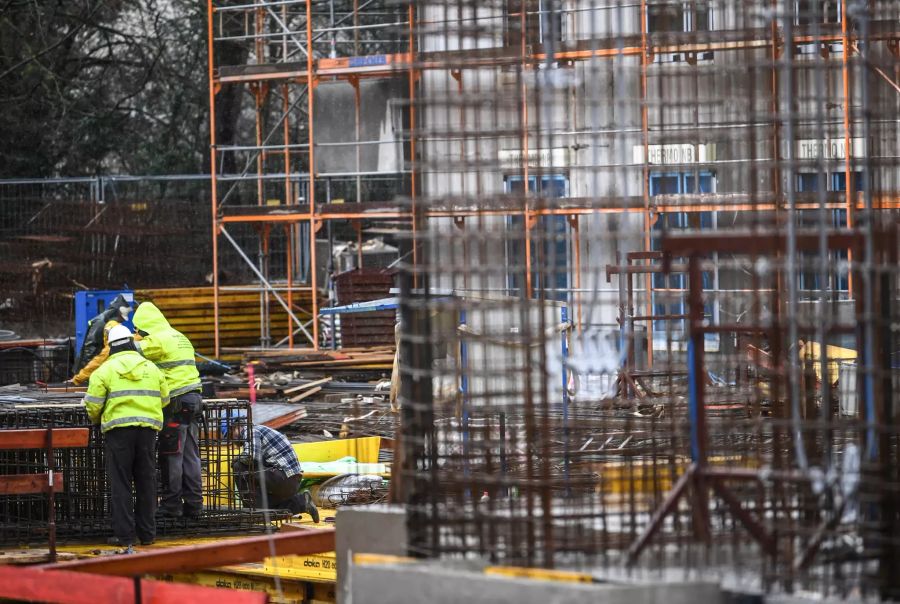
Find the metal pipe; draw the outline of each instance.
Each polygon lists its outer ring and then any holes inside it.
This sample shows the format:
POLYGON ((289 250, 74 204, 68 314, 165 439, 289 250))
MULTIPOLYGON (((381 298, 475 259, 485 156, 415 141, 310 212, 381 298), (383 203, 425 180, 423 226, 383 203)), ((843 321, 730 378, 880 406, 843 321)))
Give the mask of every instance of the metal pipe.
POLYGON ((312 313, 313 319, 312 332, 313 346, 317 351, 319 348, 318 297, 316 256, 316 233, 318 225, 315 215, 315 188, 316 180, 314 115, 315 116, 314 94, 318 81, 314 69, 315 65, 313 60, 311 0, 306 5, 307 72, 308 78, 307 106, 309 146, 309 198, 308 202, 309 214, 310 277, 312 293, 312 313))
MULTIPOLYGON (((849 57, 851 49, 847 15, 847 4, 849 0, 841 0, 841 32, 843 49, 841 62, 843 102, 844 168, 845 179, 846 219, 848 228, 854 228, 854 213, 855 207, 854 196, 855 192, 852 180, 852 148, 851 143, 852 137, 850 119, 852 97, 851 96, 849 65, 849 57)), ((853 271, 848 269, 848 289, 850 298, 853 299, 853 271)), ((852 266, 852 250, 847 249, 848 263, 852 266)))
POLYGON ((261 3, 228 5, 223 5, 215 7, 215 11, 220 13, 247 10, 261 9, 276 6, 303 5, 307 4, 307 0, 272 0, 261 3))
MULTIPOLYGON (((798 319, 798 280, 797 264, 798 260, 797 241, 797 214, 795 188, 796 182, 796 169, 794 161, 794 149, 795 145, 793 115, 794 81, 793 59, 794 49, 792 45, 786 48, 782 64, 783 74, 782 82, 786 93, 782 98, 779 110, 779 118, 783 122, 786 140, 785 151, 785 161, 788 171, 786 183, 787 218, 786 249, 787 309, 788 339, 786 352, 788 360, 789 395, 795 461, 802 471, 808 470, 808 462, 803 434, 801 400, 798 319)), ((793 19, 790 13, 783 15, 783 28, 787 39, 793 38, 793 19)))
POLYGON ((329 0, 329 22, 331 29, 329 58, 337 58, 336 45, 336 36, 334 35, 335 19, 334 4, 334 0, 329 0))
POLYGON ((214 356, 218 357, 220 353, 220 343, 219 322, 220 318, 219 297, 218 252, 218 234, 219 230, 218 219, 219 202, 217 184, 217 176, 218 172, 216 150, 216 97, 214 37, 214 13, 212 0, 207 0, 208 94, 210 117, 210 175, 211 191, 212 263, 213 313, 214 356))

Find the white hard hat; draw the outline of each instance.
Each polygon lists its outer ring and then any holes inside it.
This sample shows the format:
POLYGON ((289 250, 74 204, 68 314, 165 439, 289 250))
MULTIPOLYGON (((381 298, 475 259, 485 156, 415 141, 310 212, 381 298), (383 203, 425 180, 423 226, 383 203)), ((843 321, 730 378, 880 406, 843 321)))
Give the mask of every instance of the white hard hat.
POLYGON ((111 345, 134 337, 132 333, 126 326, 120 324, 111 328, 108 335, 108 341, 111 345))

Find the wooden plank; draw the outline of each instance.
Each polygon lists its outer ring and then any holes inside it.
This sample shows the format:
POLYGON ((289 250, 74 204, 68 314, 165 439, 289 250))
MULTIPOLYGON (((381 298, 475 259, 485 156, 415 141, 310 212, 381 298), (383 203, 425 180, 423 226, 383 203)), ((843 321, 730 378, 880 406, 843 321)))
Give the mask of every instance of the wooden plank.
POLYGON ((321 366, 322 367, 342 367, 362 365, 376 365, 387 364, 392 365, 393 361, 393 356, 388 356, 368 359, 349 359, 322 361, 286 362, 282 364, 288 367, 296 368, 321 366))
MULTIPOLYGON (((42 449, 46 447, 47 441, 47 429, 22 429, 20 430, 0 430, 0 449, 42 449)), ((52 444, 54 448, 64 448, 87 447, 89 440, 89 428, 55 428, 53 432, 52 444)))
MULTIPOLYGON (((49 562, 51 559, 49 549, 34 548, 36 549, 20 549, 0 551, 0 566, 9 565, 28 565, 49 562)), ((73 553, 65 552, 57 552, 57 561, 65 561, 78 559, 78 555, 73 553)))
POLYGON ((308 413, 305 407, 301 407, 295 411, 290 413, 273 418, 271 420, 264 422, 266 426, 276 430, 307 417, 308 413))
POLYGON ((284 394, 290 394, 313 387, 325 384, 329 382, 333 379, 331 376, 329 376, 316 380, 284 390, 284 394))
MULTIPOLYGON (((237 317, 231 317, 219 323, 220 333, 251 332, 255 329, 258 333, 259 326, 259 322, 258 318, 237 317)), ((214 324, 213 320, 187 321, 181 321, 172 319, 168 322, 173 328, 183 332, 191 331, 202 332, 213 328, 214 324)))
MULTIPOLYGON (((8 495, 37 494, 49 492, 49 473, 41 474, 0 475, 0 495, 8 495)), ((62 473, 56 472, 54 475, 53 491, 57 493, 63 491, 64 481, 62 473)))
MULTIPOLYGON (((129 577, 118 577, 94 576, 86 581, 84 575, 73 571, 41 570, 34 568, 0 568, 0 598, 19 601, 48 602, 59 604, 97 604, 103 602, 136 602, 136 581, 129 577)), ((266 593, 245 590, 225 589, 140 579, 140 604, 148 604, 155 602, 188 602, 224 604, 264 604, 269 599, 266 593)), ((129 558, 133 556, 118 557, 129 558)))
POLYGON ((352 347, 342 348, 335 351, 315 350, 311 348, 302 348, 258 350, 247 350, 243 352, 249 357, 270 358, 300 356, 308 355, 337 357, 346 358, 359 355, 369 354, 386 353, 393 354, 395 348, 391 346, 379 346, 375 347, 352 347))
MULTIPOLYGON (((190 301, 168 302, 160 301, 158 304, 154 302, 158 307, 168 314, 188 313, 200 309, 211 309, 214 302, 210 299, 209 301, 198 300, 190 301)), ((247 300, 231 299, 220 303, 220 308, 244 310, 245 311, 253 311, 258 314, 259 306, 258 301, 252 300, 247 300)), ((309 313, 310 300, 299 300, 294 302, 295 306, 300 313, 309 313)), ((274 314, 286 314, 283 308, 280 304, 269 304, 270 311, 274 314)))
MULTIPOLYGON (((175 297, 198 296, 213 296, 213 286, 201 286, 199 287, 159 288, 143 289, 135 291, 146 297, 175 297)), ((220 296, 224 297, 238 295, 247 295, 258 296, 259 292, 255 284, 244 289, 234 289, 230 288, 226 290, 220 289, 220 296)), ((303 295, 311 296, 311 290, 307 287, 295 287, 294 296, 303 295)))
POLYGON ((305 399, 317 393, 322 390, 322 386, 317 386, 289 399, 290 403, 295 403, 305 399))

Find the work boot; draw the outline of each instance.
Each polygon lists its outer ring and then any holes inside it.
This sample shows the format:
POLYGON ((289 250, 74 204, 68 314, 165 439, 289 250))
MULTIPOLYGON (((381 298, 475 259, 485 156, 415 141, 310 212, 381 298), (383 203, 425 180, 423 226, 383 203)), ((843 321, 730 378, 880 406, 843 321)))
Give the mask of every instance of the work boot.
POLYGON ((320 521, 320 517, 319 512, 312 500, 311 494, 308 491, 303 493, 305 501, 306 507, 306 512, 310 515, 313 522, 318 524, 320 521))
POLYGON ((171 510, 159 508, 156 513, 156 519, 181 519, 183 516, 182 510, 171 510))
POLYGON ((129 547, 132 545, 129 543, 125 543, 118 539, 118 538, 114 536, 107 539, 107 544, 110 545, 120 547, 129 547))
POLYGON ((195 521, 199 519, 202 512, 202 508, 196 508, 185 505, 183 509, 183 513, 182 516, 188 520, 195 521))

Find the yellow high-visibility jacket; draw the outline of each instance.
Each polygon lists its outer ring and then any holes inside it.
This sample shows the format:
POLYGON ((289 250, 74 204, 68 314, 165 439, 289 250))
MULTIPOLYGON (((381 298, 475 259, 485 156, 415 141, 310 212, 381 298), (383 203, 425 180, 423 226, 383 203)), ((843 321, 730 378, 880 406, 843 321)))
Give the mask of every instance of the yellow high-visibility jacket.
POLYGON ((129 350, 111 355, 90 377, 88 389, 83 400, 92 423, 100 423, 102 433, 117 427, 134 426, 148 427, 160 431, 163 426, 163 408, 169 404, 169 387, 161 371, 153 364, 135 351, 129 350))
POLYGON ((146 358, 154 362, 162 371, 171 390, 170 395, 174 397, 196 390, 200 391, 202 386, 196 366, 194 349, 188 338, 170 326, 160 310, 150 302, 144 302, 139 305, 132 318, 135 328, 148 334, 136 345, 139 352, 146 358))
MULTIPOLYGON (((109 355, 110 346, 109 348, 108 336, 110 329, 122 323, 115 319, 111 319, 104 325, 103 334, 103 349, 71 379, 75 385, 81 385, 87 382, 94 371, 105 362, 109 355)), ((141 339, 139 335, 135 334, 135 342, 141 339)))

